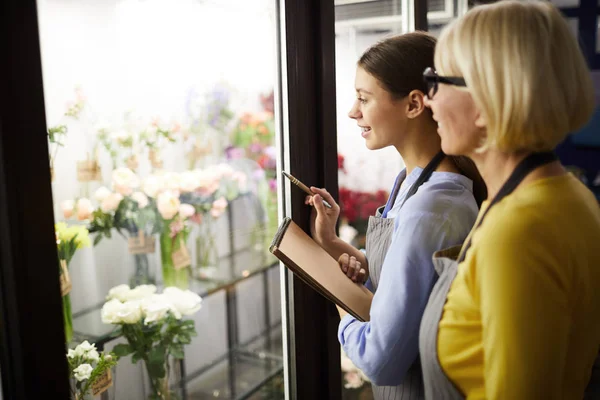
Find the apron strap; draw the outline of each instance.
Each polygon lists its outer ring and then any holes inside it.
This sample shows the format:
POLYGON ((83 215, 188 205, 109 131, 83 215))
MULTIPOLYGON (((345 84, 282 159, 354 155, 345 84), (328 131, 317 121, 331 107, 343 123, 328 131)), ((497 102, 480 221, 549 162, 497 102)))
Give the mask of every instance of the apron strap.
MULTIPOLYGON (((521 182, 535 169, 539 167, 552 162, 558 160, 557 155, 553 152, 540 152, 536 153, 531 153, 519 163, 508 179, 503 185, 491 202, 480 219, 476 227, 473 228, 473 231, 480 227, 485 217, 491 208, 505 197, 512 193, 521 182)), ((466 254, 472 243, 472 233, 469 239, 463 248, 460 256, 457 263, 464 261, 466 254)))

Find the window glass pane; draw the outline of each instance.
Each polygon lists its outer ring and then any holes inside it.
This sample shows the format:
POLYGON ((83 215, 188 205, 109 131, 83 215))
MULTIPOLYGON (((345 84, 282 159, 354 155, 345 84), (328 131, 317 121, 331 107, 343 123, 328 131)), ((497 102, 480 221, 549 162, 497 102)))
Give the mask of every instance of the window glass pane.
POLYGON ((267 249, 277 227, 277 193, 274 181, 277 155, 273 92, 278 80, 276 0, 220 1, 115 0, 97 1, 38 0, 45 100, 53 174, 52 184, 60 258, 64 260, 71 287, 64 299, 69 331, 69 349, 86 340, 101 350, 138 354, 122 356, 113 372, 114 384, 109 394, 124 399, 144 399, 164 388, 161 374, 169 370, 169 389, 189 398, 239 398, 257 390, 276 393, 273 398, 283 398, 280 375, 282 367, 281 313, 278 264, 267 249), (171 368, 164 370, 166 348, 159 346, 158 337, 165 337, 167 328, 176 334, 169 347, 171 368), (153 345, 143 349, 133 346, 133 339, 159 331, 163 333, 151 337, 153 345), (197 335, 189 338, 184 320, 194 321, 197 335), (190 291, 186 297, 168 286, 190 291), (136 329, 118 322, 136 322, 136 329), (112 307, 105 306, 108 296, 113 297, 112 307), (197 295, 202 297, 201 308, 197 308, 197 295))

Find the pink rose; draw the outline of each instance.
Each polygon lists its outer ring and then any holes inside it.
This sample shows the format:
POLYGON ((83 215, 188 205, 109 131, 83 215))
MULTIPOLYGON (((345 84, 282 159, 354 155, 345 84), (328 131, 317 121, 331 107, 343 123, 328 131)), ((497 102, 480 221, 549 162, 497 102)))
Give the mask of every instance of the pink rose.
POLYGON ((107 188, 104 186, 102 186, 96 190, 94 196, 94 197, 97 201, 101 203, 103 200, 111 194, 111 191, 107 188))
POLYGON ((130 195, 135 188, 139 187, 140 181, 136 174, 128 168, 119 168, 113 171, 112 176, 113 189, 117 192, 123 195, 130 195))
POLYGON ((77 219, 81 221, 84 220, 89 219, 92 215, 94 208, 90 200, 86 198, 80 198, 77 202, 76 208, 77 210, 77 219))
POLYGON ((179 199, 177 195, 171 191, 166 191, 159 194, 157 200, 157 207, 159 212, 164 219, 169 220, 173 218, 179 211, 180 203, 179 199))
POLYGON ((227 207, 228 206, 228 202, 227 201, 224 197, 220 197, 220 198, 214 201, 212 205, 212 208, 210 212, 213 218, 217 218, 221 216, 227 207))
POLYGON ((104 199, 101 204, 101 210, 105 213, 107 213, 116 210, 118 207, 123 198, 123 196, 119 193, 112 193, 104 199))
POLYGON ((145 208, 149 203, 148 198, 144 193, 137 191, 138 192, 134 192, 131 196, 132 199, 138 203, 138 206, 141 210, 141 208, 145 208))
POLYGON ((181 204, 179 207, 179 215, 183 218, 185 219, 190 217, 195 214, 195 209, 192 205, 188 204, 181 204))
POLYGON ((74 201, 72 200, 66 200, 62 202, 61 203, 61 208, 65 219, 68 219, 72 217, 74 210, 74 201))

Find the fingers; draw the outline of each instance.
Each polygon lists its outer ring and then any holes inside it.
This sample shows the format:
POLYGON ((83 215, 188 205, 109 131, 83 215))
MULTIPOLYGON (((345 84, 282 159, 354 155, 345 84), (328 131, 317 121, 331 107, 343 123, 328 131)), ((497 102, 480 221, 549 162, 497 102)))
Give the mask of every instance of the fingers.
POLYGON ((313 196, 313 205, 319 214, 325 213, 326 212, 322 197, 319 195, 317 194, 313 196))
POLYGON ((366 275, 366 270, 363 268, 361 268, 361 264, 354 256, 350 256, 345 253, 341 255, 338 261, 342 270, 346 275, 350 279, 355 282, 362 283, 365 281, 366 275))
POLYGON ((329 203, 332 207, 336 207, 338 205, 337 204, 329 192, 325 189, 313 187, 309 188, 315 193, 319 195, 329 203))
POLYGON ((343 272, 346 273, 348 269, 349 260, 350 258, 348 254, 346 252, 339 257, 338 262, 343 272))
POLYGON ((305 198, 305 205, 308 205, 313 206, 314 202, 313 196, 308 196, 308 194, 305 198))

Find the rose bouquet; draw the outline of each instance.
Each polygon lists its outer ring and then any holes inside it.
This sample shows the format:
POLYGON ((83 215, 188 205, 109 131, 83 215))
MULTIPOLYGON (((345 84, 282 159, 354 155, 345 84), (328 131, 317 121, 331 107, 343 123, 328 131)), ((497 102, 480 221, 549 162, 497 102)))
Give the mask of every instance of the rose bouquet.
POLYGON ((165 288, 161 294, 156 294, 156 287, 152 285, 142 285, 132 289, 126 285, 121 285, 111 289, 108 294, 107 301, 101 310, 102 322, 109 324, 119 325, 122 334, 128 343, 115 346, 114 351, 120 358, 132 354, 132 364, 142 360, 145 364, 150 380, 152 392, 151 399, 164 400, 174 397, 169 388, 170 358, 177 359, 184 359, 184 345, 189 344, 192 337, 196 336, 194 320, 184 320, 184 316, 191 316, 201 308, 202 299, 197 294, 172 287, 165 288))
POLYGON ((67 355, 69 374, 74 382, 71 392, 75 400, 82 400, 91 391, 93 395, 99 394, 108 388, 112 383, 112 379, 110 369, 117 365, 118 357, 113 353, 106 354, 103 352, 98 352, 94 344, 85 341, 73 349, 69 349, 67 355))
POLYGON ((60 271, 61 292, 63 301, 63 314, 65 334, 67 343, 72 340, 73 333, 70 291, 72 286, 69 274, 69 265, 72 258, 78 249, 90 246, 90 241, 87 229, 82 226, 68 226, 64 223, 55 223, 55 231, 60 271))

